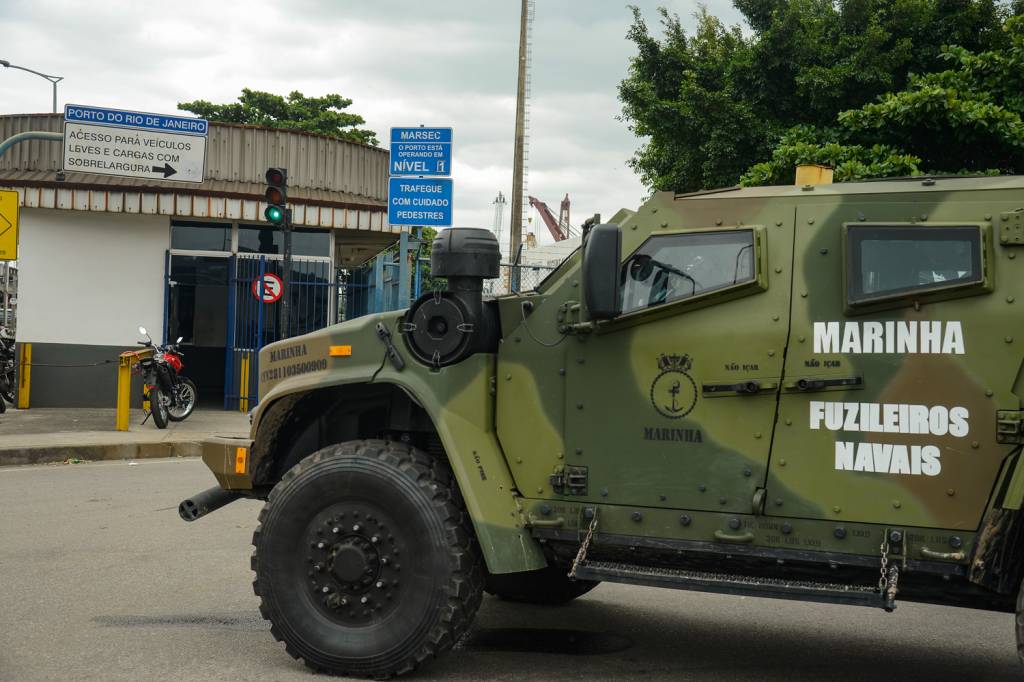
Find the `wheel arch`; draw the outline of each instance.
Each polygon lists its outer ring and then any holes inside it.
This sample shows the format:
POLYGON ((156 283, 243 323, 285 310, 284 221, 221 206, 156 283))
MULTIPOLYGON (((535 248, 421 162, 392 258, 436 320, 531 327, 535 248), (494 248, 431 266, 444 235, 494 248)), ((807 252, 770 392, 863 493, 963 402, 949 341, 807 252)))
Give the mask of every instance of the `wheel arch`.
POLYGON ((382 438, 407 442, 436 457, 446 457, 471 521, 489 571, 495 574, 533 570, 547 566, 547 561, 539 544, 523 527, 514 483, 493 430, 484 430, 463 415, 446 414, 437 396, 427 403, 408 386, 392 381, 342 383, 308 388, 284 395, 272 396, 269 404, 260 407, 258 422, 254 426, 251 459, 253 489, 265 493, 292 467, 308 455, 330 445, 355 439, 382 438), (433 415, 426 405, 434 406, 433 415))

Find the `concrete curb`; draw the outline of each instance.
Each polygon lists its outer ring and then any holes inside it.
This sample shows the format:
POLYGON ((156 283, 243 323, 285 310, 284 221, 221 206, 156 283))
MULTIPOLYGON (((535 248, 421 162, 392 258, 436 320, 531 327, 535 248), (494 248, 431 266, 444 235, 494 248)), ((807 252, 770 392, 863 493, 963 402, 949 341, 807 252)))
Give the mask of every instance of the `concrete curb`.
POLYGON ((196 440, 145 442, 103 444, 41 446, 0 449, 0 466, 11 466, 56 463, 77 459, 83 461, 119 460, 178 457, 196 457, 201 455, 201 444, 196 440))

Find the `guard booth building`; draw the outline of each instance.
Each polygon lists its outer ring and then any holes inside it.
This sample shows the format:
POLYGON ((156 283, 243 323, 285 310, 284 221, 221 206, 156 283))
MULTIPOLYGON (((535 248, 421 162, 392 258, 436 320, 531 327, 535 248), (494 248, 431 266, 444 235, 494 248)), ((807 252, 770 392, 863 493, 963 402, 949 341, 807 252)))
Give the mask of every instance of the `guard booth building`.
MULTIPOLYGON (((0 189, 16 190, 21 198, 17 344, 32 351, 28 401, 31 407, 112 407, 115 401, 117 358, 122 351, 136 348, 141 324, 158 343, 182 339, 186 374, 199 386, 201 404, 243 410, 255 405, 257 349, 284 336, 278 326, 280 301, 266 302, 256 284, 265 273, 281 275, 283 234, 263 219, 266 168, 280 167, 288 170, 288 199, 294 223, 292 276, 282 289, 291 306, 288 337, 336 323, 345 307, 344 289, 339 289, 339 271, 358 266, 400 238, 400 229, 387 223, 387 150, 308 133, 228 124, 210 123, 204 183, 148 180, 60 171, 62 148, 60 142, 34 141, 14 145, 0 160, 0 189)), ((61 114, 0 115, 0 140, 25 131, 63 131, 61 114)))

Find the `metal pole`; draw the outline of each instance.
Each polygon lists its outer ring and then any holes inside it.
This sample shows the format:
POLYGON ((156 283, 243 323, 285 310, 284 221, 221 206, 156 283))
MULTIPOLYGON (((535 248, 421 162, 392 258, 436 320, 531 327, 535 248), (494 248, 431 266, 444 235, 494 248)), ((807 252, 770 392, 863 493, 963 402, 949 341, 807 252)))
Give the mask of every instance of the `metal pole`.
POLYGON ((9 262, 4 261, 4 285, 3 304, 4 308, 3 313, 3 326, 8 327, 9 290, 10 286, 10 267, 9 262))
POLYGON ((287 209, 285 222, 283 226, 284 238, 282 271, 283 291, 281 299, 281 322, 280 339, 289 338, 291 273, 292 267, 292 238, 291 209, 287 209))
POLYGON ((28 68, 12 64, 9 61, 0 59, 0 66, 7 68, 12 68, 28 72, 41 77, 51 82, 53 86, 53 113, 57 113, 57 83, 64 79, 64 77, 47 74, 28 68))
POLYGON ((510 258, 517 252, 520 242, 523 211, 523 155, 525 128, 525 90, 527 63, 527 40, 528 0, 521 0, 521 10, 517 96, 515 131, 513 180, 509 251, 510 258))

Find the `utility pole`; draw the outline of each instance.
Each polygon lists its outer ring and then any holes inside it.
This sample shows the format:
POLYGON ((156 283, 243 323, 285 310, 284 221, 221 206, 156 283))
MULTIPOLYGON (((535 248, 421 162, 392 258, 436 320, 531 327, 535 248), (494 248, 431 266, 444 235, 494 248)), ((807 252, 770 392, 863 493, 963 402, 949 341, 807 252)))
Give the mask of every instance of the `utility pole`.
POLYGON ((530 0, 521 0, 521 12, 517 95, 514 152, 512 203, 510 222, 509 261, 514 259, 520 245, 523 213, 523 192, 526 86, 528 63, 528 19, 530 0))

